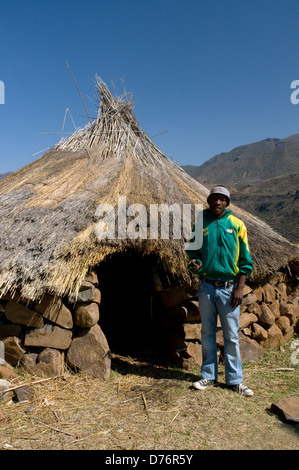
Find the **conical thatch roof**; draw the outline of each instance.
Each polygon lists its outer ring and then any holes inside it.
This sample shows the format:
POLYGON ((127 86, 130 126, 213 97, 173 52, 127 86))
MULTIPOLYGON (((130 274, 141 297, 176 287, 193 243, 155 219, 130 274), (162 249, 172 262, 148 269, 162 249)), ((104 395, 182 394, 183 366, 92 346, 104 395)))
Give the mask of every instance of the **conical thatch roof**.
MULTIPOLYGON (((116 204, 119 196, 126 196, 127 204, 137 203, 147 205, 165 203, 206 204, 207 189, 184 172, 181 168, 166 157, 141 129, 134 115, 132 102, 124 98, 113 98, 102 81, 98 80, 97 87, 100 98, 98 118, 83 129, 76 132, 68 139, 59 142, 56 147, 46 153, 39 159, 9 176, 0 182, 0 206, 1 234, 0 257, 0 296, 8 291, 20 290, 24 297, 35 300, 43 296, 46 292, 74 299, 81 283, 89 269, 99 263, 107 256, 133 247, 145 254, 153 253, 161 259, 168 270, 186 279, 188 275, 183 242, 176 240, 99 240, 94 233, 97 222, 96 209, 100 203, 116 204)), ((293 245, 276 233, 265 223, 232 205, 235 216, 243 219, 248 228, 250 245, 254 263, 254 277, 261 276, 284 265, 294 250, 293 245)))

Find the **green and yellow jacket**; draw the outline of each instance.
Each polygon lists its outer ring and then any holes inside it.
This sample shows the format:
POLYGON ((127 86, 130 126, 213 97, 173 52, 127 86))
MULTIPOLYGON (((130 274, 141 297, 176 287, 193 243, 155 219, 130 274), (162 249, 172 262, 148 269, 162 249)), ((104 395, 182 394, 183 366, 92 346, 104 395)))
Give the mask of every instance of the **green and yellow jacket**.
POLYGON ((231 214, 231 210, 226 210, 222 218, 216 219, 211 213, 209 209, 203 210, 203 243, 200 250, 192 251, 187 251, 187 256, 189 263, 191 259, 197 259, 202 263, 202 267, 196 272, 201 277, 206 277, 211 279, 232 280, 241 274, 250 275, 252 271, 252 260, 250 254, 248 243, 246 226, 241 220, 231 214))

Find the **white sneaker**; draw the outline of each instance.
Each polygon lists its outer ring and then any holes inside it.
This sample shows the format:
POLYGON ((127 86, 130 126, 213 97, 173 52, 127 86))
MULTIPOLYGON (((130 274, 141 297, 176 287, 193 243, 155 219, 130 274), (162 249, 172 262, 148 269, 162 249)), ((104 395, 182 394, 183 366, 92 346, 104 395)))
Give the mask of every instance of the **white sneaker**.
POLYGON ((232 389, 236 391, 240 394, 246 396, 253 396, 253 391, 242 382, 240 384, 234 385, 233 384, 232 389))
POLYGON ((192 384, 194 388, 195 388, 198 390, 202 390, 206 389, 206 388, 211 386, 215 386, 216 382, 215 380, 204 379, 200 379, 202 380, 197 381, 192 384))

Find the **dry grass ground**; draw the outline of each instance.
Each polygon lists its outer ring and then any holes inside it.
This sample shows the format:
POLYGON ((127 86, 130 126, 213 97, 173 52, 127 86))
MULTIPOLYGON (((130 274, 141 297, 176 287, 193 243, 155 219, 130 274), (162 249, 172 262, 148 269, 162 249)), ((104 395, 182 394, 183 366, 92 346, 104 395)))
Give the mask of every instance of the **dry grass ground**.
MULTIPOLYGON (((18 403, 9 401, 8 397, 0 402, 4 418, 0 423, 0 449, 31 450, 199 450, 294 450, 299 448, 299 425, 282 422, 278 417, 269 411, 271 404, 285 397, 298 394, 298 367, 291 364, 290 342, 281 350, 273 351, 257 362, 244 364, 244 381, 254 389, 255 394, 250 399, 240 396, 228 389, 224 385, 200 392, 189 387, 198 372, 191 373, 165 365, 156 365, 130 357, 114 355, 111 380, 106 382, 88 378, 83 374, 70 374, 32 385, 36 391, 32 401, 18 403)), ((16 383, 29 383, 38 379, 22 374, 16 383)), ((219 382, 224 383, 224 370, 221 364, 219 382)))

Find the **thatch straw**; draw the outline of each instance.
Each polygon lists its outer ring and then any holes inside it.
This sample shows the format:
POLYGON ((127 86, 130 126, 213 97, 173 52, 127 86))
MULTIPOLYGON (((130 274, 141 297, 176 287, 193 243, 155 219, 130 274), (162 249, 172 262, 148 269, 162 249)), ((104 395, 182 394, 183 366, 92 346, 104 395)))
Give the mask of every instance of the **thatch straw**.
MULTIPOLYGON (((206 204, 207 189, 184 172, 180 167, 165 156, 140 127, 133 113, 133 102, 125 97, 113 98, 105 84, 98 78, 97 87, 100 98, 98 117, 93 123, 74 133, 69 139, 61 141, 39 159, 1 181, 0 186, 0 210, 1 232, 0 260, 0 296, 9 291, 19 290, 25 298, 36 300, 48 292, 75 300, 80 285, 89 269, 116 252, 124 252, 131 247, 145 254, 153 254, 162 260, 166 268, 183 279, 188 279, 183 242, 178 240, 127 240, 100 241, 95 235, 96 209, 101 202, 116 205, 118 196, 126 196, 127 204, 138 203, 147 207, 151 204, 206 204)), ((249 238, 254 264, 253 277, 259 277, 284 265, 295 250, 293 245, 276 233, 266 224, 244 211, 232 206, 235 215, 243 219, 248 228, 249 238)))

